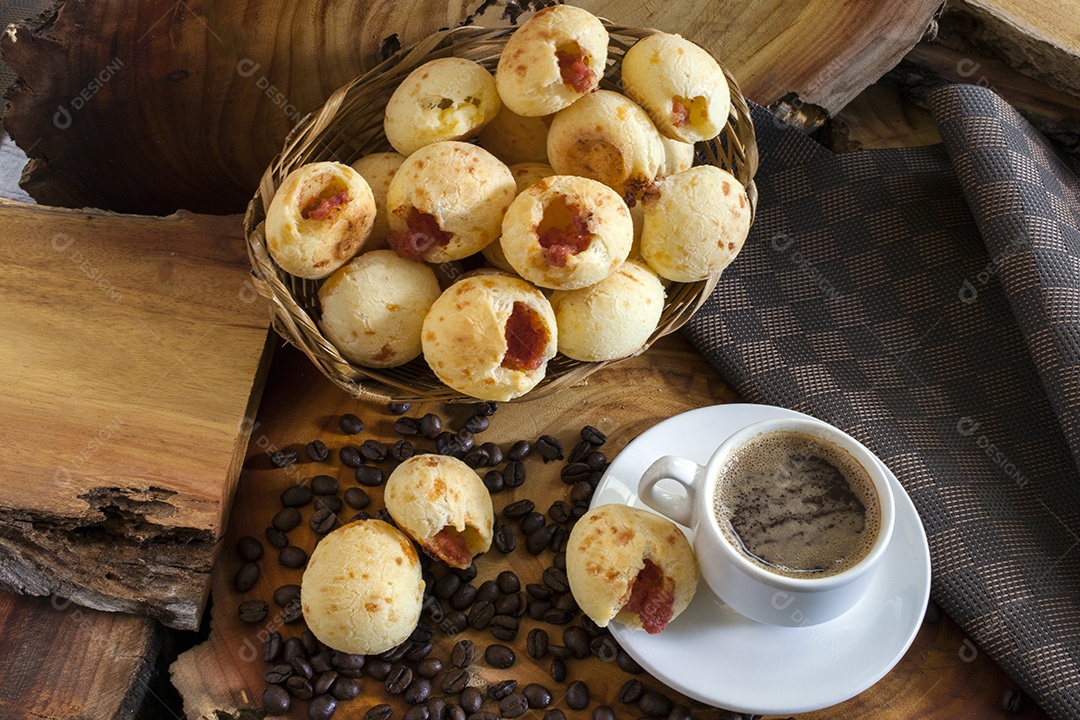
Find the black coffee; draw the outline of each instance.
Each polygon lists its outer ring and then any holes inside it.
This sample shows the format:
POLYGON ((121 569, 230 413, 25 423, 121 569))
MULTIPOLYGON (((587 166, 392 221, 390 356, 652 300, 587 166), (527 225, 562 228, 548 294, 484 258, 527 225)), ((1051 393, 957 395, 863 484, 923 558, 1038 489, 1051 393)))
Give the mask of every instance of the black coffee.
POLYGON ((714 499, 714 511, 722 531, 751 561, 771 571, 790 577, 819 577, 835 575, 857 564, 872 549, 880 524, 880 508, 870 477, 860 463, 845 450, 818 438, 798 432, 773 432, 750 440, 732 455, 718 477, 714 499))

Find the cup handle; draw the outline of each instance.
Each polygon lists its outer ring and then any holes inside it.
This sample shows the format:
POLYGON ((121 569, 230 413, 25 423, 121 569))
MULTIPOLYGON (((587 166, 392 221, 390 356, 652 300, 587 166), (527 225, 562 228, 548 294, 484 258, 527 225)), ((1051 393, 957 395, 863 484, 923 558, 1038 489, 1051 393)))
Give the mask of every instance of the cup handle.
POLYGON ((645 472, 639 482, 638 491, 641 500, 648 506, 678 523, 687 527, 692 527, 694 498, 696 494, 696 481, 701 470, 700 466, 690 460, 673 456, 664 456, 655 461, 645 472), (682 485, 686 491, 685 495, 672 493, 655 485, 662 479, 671 479, 682 485))

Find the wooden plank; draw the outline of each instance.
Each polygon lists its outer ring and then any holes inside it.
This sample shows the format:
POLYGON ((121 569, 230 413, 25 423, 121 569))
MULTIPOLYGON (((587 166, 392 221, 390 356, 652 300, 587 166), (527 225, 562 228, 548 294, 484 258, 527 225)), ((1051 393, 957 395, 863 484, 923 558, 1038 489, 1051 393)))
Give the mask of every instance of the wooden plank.
MULTIPOLYGON (((393 35, 406 47, 441 27, 454 26, 467 18, 479 25, 503 25, 506 2, 431 0, 400 4, 353 0, 329 4, 305 0, 285 6, 269 0, 232 0, 206 5, 160 0, 69 1, 45 28, 15 27, 0 43, 4 58, 26 83, 12 93, 4 124, 32 158, 23 187, 41 203, 70 206, 92 206, 127 212, 166 213, 178 208, 217 213, 242 211, 289 129, 306 113, 318 107, 332 91, 374 65, 383 40, 393 35), (87 27, 112 28, 111 35, 84 32, 87 27)), ((898 61, 924 34, 941 0, 891 0, 876 3, 811 0, 635 2, 629 0, 580 0, 579 4, 621 24, 653 27, 682 34, 714 52, 739 80, 745 94, 761 104, 799 100, 813 123, 824 113, 834 113, 898 61)))
POLYGON ((890 80, 883 79, 867 88, 819 130, 816 139, 837 153, 861 149, 915 147, 935 144, 941 142, 941 137, 928 110, 916 104, 900 85, 890 80))
POLYGON ((179 215, 166 218, 126 217, 97 212, 79 212, 4 202, 0 210, 7 240, 0 245, 0 336, 0 379, 6 391, 0 421, 4 437, 0 459, 0 587, 36 596, 57 593, 94 608, 146 613, 173 627, 196 629, 246 441, 241 427, 259 396, 268 318, 247 279, 249 270, 238 218, 179 215))

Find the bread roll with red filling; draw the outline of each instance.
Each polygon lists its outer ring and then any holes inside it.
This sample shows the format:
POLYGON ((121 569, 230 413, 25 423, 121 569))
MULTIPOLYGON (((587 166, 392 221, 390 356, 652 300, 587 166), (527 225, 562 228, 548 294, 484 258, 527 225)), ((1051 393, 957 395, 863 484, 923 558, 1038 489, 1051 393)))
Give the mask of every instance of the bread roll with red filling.
POLYGON ((387 192, 390 231, 388 245, 406 259, 438 263, 461 259, 475 253, 499 236, 504 213, 516 194, 514 178, 505 164, 478 146, 458 141, 444 141, 425 146, 408 157, 394 175, 387 192))
POLYGON ((728 119, 731 106, 730 90, 722 69, 714 58, 704 49, 678 35, 663 33, 656 33, 640 40, 625 54, 622 64, 622 83, 624 92, 643 107, 660 131, 668 137, 686 142, 695 142, 714 138, 722 131, 728 119))
POLYGON ((519 194, 506 213, 500 243, 507 260, 520 276, 544 288, 571 290, 594 284, 611 274, 627 257, 633 240, 633 225, 628 208, 617 193, 597 181, 575 176, 557 175, 539 180, 519 194))
POLYGON ((317 279, 327 277, 356 254, 370 234, 376 214, 376 206, 371 189, 362 176, 349 166, 335 162, 318 162, 301 166, 287 176, 270 201, 264 226, 267 248, 274 261, 287 272, 300 278, 317 279))
POLYGON ((678 282, 696 282, 721 272, 736 256, 744 244, 751 223, 751 207, 744 188, 736 178, 726 171, 711 165, 702 165, 662 179, 644 198, 644 220, 641 237, 641 253, 643 258, 660 276, 678 282))
POLYGON ((621 94, 606 90, 598 90, 556 114, 549 129, 547 144, 549 162, 559 174, 583 176, 599 181, 618 192, 630 204, 656 179, 666 156, 660 134, 642 108, 621 94))
POLYGON ((385 505, 398 527, 415 540, 427 554, 455 568, 467 568, 476 555, 487 551, 491 544, 493 529, 493 509, 490 495, 479 476, 462 461, 450 456, 423 454, 406 459, 392 472, 386 483, 384 494, 385 505))
POLYGON ((609 36, 601 21, 589 12, 570 5, 555 5, 538 11, 517 29, 507 42, 500 56, 495 76, 497 88, 504 104, 515 113, 524 116, 540 116, 559 111, 596 89, 604 72, 607 55, 609 36))
POLYGON ((303 575, 300 600, 305 622, 318 639, 334 650, 358 654, 381 653, 404 642, 414 630, 420 618, 423 602, 424 584, 418 555, 412 543, 404 533, 381 520, 372 519, 353 522, 336 529, 322 538, 312 553, 303 575))
POLYGON ((610 504, 592 509, 575 524, 571 532, 566 551, 566 571, 573 596, 584 613, 600 626, 605 628, 612 619, 634 629, 644 629, 651 634, 659 633, 687 607, 695 594, 698 580, 696 558, 687 539, 674 523, 654 513, 624 505, 610 504))
POLYGON ((486 274, 463 278, 448 288, 433 305, 424 321, 422 338, 423 352, 428 364, 439 379, 453 389, 480 399, 504 401, 523 395, 543 379, 548 361, 557 353, 557 325, 549 302, 539 290, 519 278, 494 274, 486 274))
POLYGON ((406 158, 398 152, 381 152, 367 155, 353 163, 351 167, 359 173, 367 182, 372 192, 376 207, 376 215, 370 235, 363 247, 364 252, 387 247, 386 240, 389 229, 388 212, 386 208, 386 198, 389 185, 395 173, 406 158))
POLYGON ((477 62, 463 58, 447 57, 429 61, 416 68, 394 90, 386 106, 384 118, 384 130, 388 141, 400 154, 409 155, 425 145, 444 140, 466 140, 475 137, 497 114, 501 104, 492 74, 477 62))

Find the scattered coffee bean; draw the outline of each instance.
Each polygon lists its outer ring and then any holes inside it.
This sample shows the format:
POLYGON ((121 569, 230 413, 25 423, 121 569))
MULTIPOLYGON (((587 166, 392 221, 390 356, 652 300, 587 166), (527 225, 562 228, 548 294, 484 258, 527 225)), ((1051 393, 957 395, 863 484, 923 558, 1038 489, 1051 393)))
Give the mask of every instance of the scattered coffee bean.
POLYGON ((366 661, 364 668, 367 674, 374 679, 381 682, 387 679, 391 670, 392 664, 379 658, 371 658, 366 661))
POLYGON ((406 711, 403 716, 403 720, 430 720, 430 712, 425 705, 415 705, 406 711))
POLYGON ((516 680, 503 680, 487 687, 487 695, 492 699, 498 701, 506 697, 515 691, 518 684, 516 680))
POLYGON ((495 637, 500 640, 506 641, 510 641, 517 637, 519 625, 517 618, 512 616, 496 614, 492 619, 488 627, 489 631, 495 637))
POLYGON ((313 670, 317 673, 325 674, 335 670, 332 664, 332 660, 333 650, 325 649, 311 656, 310 660, 313 670))
POLYGON ((580 680, 575 680, 568 685, 565 698, 568 707, 575 710, 583 710, 588 706, 590 697, 590 692, 587 684, 580 680))
POLYGON ((543 435, 536 441, 536 448, 544 460, 545 463, 557 460, 562 460, 564 456, 563 452, 564 450, 562 443, 557 439, 549 435, 543 435))
POLYGON ((525 714, 529 708, 529 702, 523 694, 517 693, 511 693, 499 701, 499 713, 504 718, 516 718, 525 714))
POLYGON ((548 650, 549 654, 558 659, 567 660, 573 657, 574 655, 572 650, 564 645, 558 645, 549 643, 548 650))
POLYGON ((543 527, 546 523, 546 517, 541 513, 534 511, 528 514, 521 520, 520 525, 522 532, 527 535, 535 530, 543 527))
POLYGON ((360 447, 360 453, 363 458, 372 462, 381 462, 385 460, 388 454, 388 450, 385 444, 379 441, 373 439, 369 439, 364 441, 360 447))
POLYGON ((370 498, 366 491, 357 487, 351 487, 346 490, 344 494, 345 503, 350 507, 356 510, 361 510, 367 507, 370 503, 370 498))
POLYGON ((365 713, 363 720, 390 720, 393 716, 393 707, 388 704, 380 704, 372 707, 365 713))
POLYGON ((429 716, 429 720, 446 720, 447 712, 447 703, 442 697, 435 696, 428 699, 425 704, 428 710, 429 716))
POLYGON ((374 518, 380 520, 396 527, 396 523, 386 508, 382 508, 374 514, 374 518))
POLYGON ((506 594, 511 594, 519 592, 521 588, 520 580, 516 574, 511 570, 503 570, 497 576, 495 582, 501 593, 506 594))
POLYGON ((414 664, 419 663, 429 656, 433 649, 433 643, 429 641, 424 643, 413 643, 411 647, 405 655, 404 659, 409 662, 414 664))
POLYGON ((599 451, 593 451, 585 458, 585 462, 594 472, 606 470, 608 463, 605 455, 599 451))
POLYGON ((412 647, 410 641, 406 640, 378 655, 379 658, 387 661, 393 664, 398 663, 402 660, 412 647))
POLYGON ((477 414, 483 415, 489 417, 494 415, 497 411, 499 407, 499 402, 495 401, 482 401, 484 402, 476 403, 474 407, 477 414))
POLYGON ((301 485, 292 485, 284 490, 281 494, 280 501, 282 506, 288 508, 295 508, 304 507, 312 501, 313 497, 313 493, 307 486, 301 485))
POLYGON ((535 683, 530 683, 521 691, 527 700, 530 709, 544 709, 550 705, 553 699, 552 694, 549 689, 542 685, 535 683))
POLYGON ((440 599, 445 600, 449 600, 462 585, 462 581, 458 576, 448 572, 438 579, 432 587, 431 594, 440 599))
POLYGON ((440 417, 432 413, 427 413, 419 420, 419 426, 421 434, 428 440, 433 440, 438 437, 442 429, 442 422, 440 417))
POLYGON ((543 628, 535 628, 530 630, 527 636, 527 651, 530 657, 536 660, 542 659, 547 653, 549 641, 548 634, 543 628))
POLYGON ((442 681, 442 689, 445 694, 455 694, 460 692, 467 686, 469 679, 469 673, 467 669, 463 668, 454 668, 447 672, 442 681))
POLYGON ((496 470, 490 470, 483 476, 483 483, 488 491, 493 494, 499 492, 504 489, 505 485, 504 478, 502 471, 496 470))
POLYGON ((431 696, 432 688, 430 680, 423 678, 414 678, 410 683, 404 692, 404 698, 409 704, 418 706, 425 702, 431 696))
POLYGON ((487 628, 496 614, 494 606, 490 601, 477 601, 472 607, 468 616, 468 622, 471 627, 477 630, 481 630, 487 628))
POLYGON ((550 546, 559 526, 554 524, 549 524, 534 530, 527 535, 525 542, 525 547, 528 553, 534 556, 539 555, 550 546))
POLYGON ((328 693, 331 687, 338 677, 338 672, 331 670, 321 672, 316 678, 313 684, 313 690, 316 696, 328 693))
POLYGON ((545 569, 542 575, 543 583, 556 592, 565 592, 570 589, 566 573, 565 571, 554 567, 550 567, 545 569))
POLYGON ((306 657, 302 655, 297 655, 288 662, 292 667, 294 671, 294 676, 299 676, 310 681, 314 675, 314 671, 306 657))
POLYGON ((278 631, 270 631, 263 640, 261 656, 264 662, 271 663, 277 660, 281 655, 283 647, 283 642, 282 637, 278 631))
POLYGON ((283 715, 287 713, 291 704, 291 699, 287 691, 282 687, 278 685, 269 685, 264 691, 262 695, 262 703, 266 714, 270 716, 283 715))
POLYGON ((599 705, 592 711, 592 720, 616 720, 616 715, 614 711, 610 706, 604 705, 599 705))
POLYGON ((524 612, 524 596, 520 593, 505 595, 498 598, 495 604, 496 613, 502 615, 509 615, 517 617, 524 612))
POLYGON ((1002 696, 1001 706, 1007 715, 1013 715, 1017 714, 1023 709, 1024 701, 1024 696, 1022 692, 1018 690, 1009 688, 1005 691, 1002 696))
POLYGON ((430 679, 436 677, 443 668, 443 663, 440 659, 433 657, 428 657, 417 664, 417 673, 422 677, 430 679))
POLYGON ((415 643, 427 643, 433 640, 435 635, 435 631, 433 627, 421 619, 408 638, 415 643))
POLYGON ((510 647, 500 644, 492 644, 487 647, 484 654, 485 660, 490 666, 499 669, 507 669, 513 666, 516 660, 515 653, 510 647))
POLYGON ((335 495, 316 496, 313 507, 316 512, 325 508, 336 515, 342 508, 342 500, 335 495))
POLYGON ((369 487, 376 487, 382 485, 385 479, 383 471, 377 467, 366 465, 358 465, 354 471, 354 478, 357 483, 369 487))
POLYGON ((464 631, 469 625, 467 616, 461 611, 452 610, 445 615, 441 625, 445 633, 452 636, 464 631))
POLYGON ((336 713, 338 701, 329 694, 320 694, 313 698, 308 705, 308 716, 309 720, 328 720, 336 713))
POLYGON ((299 461, 299 454, 296 449, 286 448, 274 453, 271 457, 271 463, 278 468, 285 468, 291 466, 299 461))
MULTIPOLYGON (((576 613, 579 608, 571 592, 567 592, 560 595, 555 601, 555 608, 563 610, 567 610, 576 613)), ((591 638, 591 635, 590 637, 586 631, 586 637, 591 638)))
POLYGON ((673 708, 673 702, 666 696, 654 691, 646 691, 638 701, 639 710, 647 716, 654 718, 662 718, 669 714, 673 708))
POLYGON ((542 620, 547 612, 553 608, 553 604, 549 601, 532 598, 529 602, 527 610, 529 617, 535 620, 542 620))
POLYGON ((488 464, 493 466, 501 464, 505 458, 502 449, 498 444, 491 442, 485 442, 480 447, 488 455, 488 464))
POLYGON ((522 461, 530 455, 532 451, 532 445, 526 440, 519 440, 513 444, 507 453, 507 458, 512 461, 522 461))
POLYGON ((288 544, 288 540, 284 533, 276 528, 272 527, 269 527, 265 529, 264 533, 268 542, 274 547, 279 549, 284 547, 288 544))
POLYGON ((518 461, 510 461, 505 466, 502 474, 505 486, 510 487, 519 487, 525 483, 527 473, 524 464, 518 461))
POLYGON ((234 589, 241 593, 246 592, 252 589, 260 577, 260 566, 253 562, 246 562, 240 566, 234 577, 233 583, 234 589))
POLYGON ((587 505, 582 505, 578 504, 573 506, 571 512, 571 521, 575 522, 583 516, 589 509, 587 505))
POLYGON ((394 422, 393 429, 399 434, 408 437, 412 437, 420 434, 420 421, 411 417, 401 417, 394 422))
POLYGON ((463 426, 472 433, 481 433, 488 429, 490 422, 488 416, 480 414, 477 414, 467 419, 463 426))
POLYGON ((472 448, 463 458, 464 463, 471 468, 475 469, 492 465, 488 454, 481 448, 472 448))
POLYGON ((497 584, 492 580, 486 580, 479 586, 476 600, 477 602, 484 601, 492 603, 499 597, 500 593, 497 584))
POLYGON ((609 635, 605 635, 599 637, 593 638, 590 644, 590 650, 592 655, 605 662, 609 662, 616 659, 618 647, 613 638, 609 635))
POLYGON ((607 437, 604 433, 594 426, 586 425, 581 429, 580 434, 581 438, 596 446, 602 445, 607 441, 607 437))
POLYGON ((527 516, 535 510, 535 503, 529 499, 521 499, 506 505, 502 512, 503 516, 509 520, 519 520, 527 516))
POLYGON ((388 405, 388 412, 392 415, 403 415, 408 412, 411 407, 411 403, 401 402, 390 402, 388 405))
POLYGON ((537 583, 528 583, 525 588, 527 593, 533 598, 541 600, 546 600, 551 598, 554 592, 553 590, 545 585, 537 583))
POLYGON ((497 550, 505 555, 511 553, 516 549, 517 543, 517 539, 516 534, 512 526, 507 524, 496 524, 493 530, 493 543, 497 550))
POLYGON ((448 705, 447 708, 446 720, 467 720, 466 712, 458 705, 448 705))
POLYGON ((565 571, 566 569, 566 555, 565 551, 557 551, 553 557, 552 562, 553 567, 555 567, 565 571))
POLYGON ((437 436, 436 441, 436 452, 442 455, 460 458, 464 456, 465 452, 471 447, 471 442, 467 442, 462 438, 448 431, 444 431, 437 436))
POLYGON ((285 607, 294 601, 299 600, 301 589, 300 585, 296 584, 287 584, 278 587, 273 594, 273 599, 276 605, 280 607, 285 607))
POLYGON ((576 444, 567 457, 567 462, 570 464, 575 464, 582 463, 589 452, 591 452, 593 447, 588 441, 582 440, 576 444))
POLYGON ((571 505, 561 500, 557 500, 549 507, 548 516, 553 522, 560 523, 566 523, 570 520, 571 505))
POLYGON ((546 711, 544 715, 542 720, 567 720, 565 713, 562 710, 555 708, 546 711))
POLYGON ((247 600, 240 604, 238 611, 239 617, 242 621, 250 623, 256 623, 262 621, 268 615, 268 605, 264 600, 247 600))
POLYGON ((571 490, 570 498, 573 503, 587 504, 591 499, 593 492, 593 487, 588 481, 581 481, 574 484, 571 490))
POLYGON ((315 511, 311 517, 309 524, 310 529, 318 535, 324 535, 330 532, 337 525, 338 519, 335 513, 328 508, 324 507, 315 511))
POLYGON ((560 473, 560 477, 563 483, 572 486, 579 482, 587 482, 589 476, 592 472, 591 468, 586 464, 581 462, 567 464, 563 467, 560 473))
POLYGON ((409 459, 415 454, 415 449, 412 443, 407 440, 399 440, 389 449, 389 454, 391 458, 399 463, 409 459))
MULTIPOLYGON (((692 720, 693 716, 691 709, 685 705, 675 705, 666 717, 665 720, 692 720)), ((753 716, 760 720, 760 716, 753 716)))
POLYGON ((243 536, 237 540, 236 548, 237 556, 243 562, 254 562, 260 559, 264 553, 264 549, 262 543, 257 539, 251 536, 243 536))
POLYGON ((564 629, 562 636, 564 645, 570 648, 576 658, 583 659, 591 655, 589 646, 591 639, 587 632, 579 626, 575 625, 564 629))
POLYGON ((555 625, 564 625, 572 621, 575 613, 568 610, 552 607, 543 613, 542 618, 545 622, 555 625))
MULTIPOLYGON (((348 522, 354 522, 358 521, 371 519, 371 514, 365 511, 361 511, 356 513, 350 518, 348 522)), ((421 557, 425 557, 422 554, 421 557)))
POLYGON ((455 644, 451 652, 451 664, 457 668, 465 668, 472 664, 475 658, 475 645, 472 640, 466 639, 462 639, 455 644))
POLYGON ((467 720, 498 720, 498 716, 494 713, 486 711, 478 711, 480 712, 473 713, 467 716, 467 720))
POLYGON ((343 433, 351 435, 361 432, 364 428, 364 424, 360 418, 354 414, 350 413, 346 413, 341 416, 338 424, 343 433))
POLYGON ((339 676, 334 682, 330 689, 331 694, 340 701, 345 701, 354 699, 360 695, 360 685, 356 679, 339 676))
POLYGON ((450 605, 454 610, 463 611, 469 608, 475 600, 477 591, 474 585, 466 583, 461 585, 449 600, 450 605))
POLYGON ((483 702, 483 695, 478 688, 470 686, 465 688, 460 694, 458 702, 462 709, 469 713, 477 712, 481 709, 483 702))
POLYGON ((470 565, 464 568, 452 568, 451 571, 459 577, 464 582, 471 582, 477 576, 478 572, 475 562, 471 562, 470 565))
POLYGON ((283 509, 276 514, 271 522, 272 526, 283 533, 287 533, 298 526, 302 519, 300 511, 296 507, 290 506, 283 509))
POLYGON ((313 689, 309 680, 303 677, 294 675, 287 680, 286 687, 290 695, 300 700, 310 700, 313 696, 313 689))
POLYGON ((645 671, 630 655, 620 648, 617 653, 616 660, 619 667, 625 672, 632 674, 639 674, 645 671))
POLYGON ((288 604, 282 611, 280 616, 283 623, 290 624, 297 622, 303 618, 302 604, 298 598, 288 604))
POLYGON ((617 697, 619 701, 625 704, 636 704, 641 698, 644 693, 644 687, 641 681, 632 678, 623 683, 618 692, 617 697))
POLYGON ((386 692, 392 695, 398 695, 403 693, 412 681, 413 677, 412 669, 403 664, 397 663, 392 666, 384 684, 386 692))
MULTIPOLYGON (((582 616, 581 623, 582 626, 593 638, 609 634, 608 630, 597 625, 592 619, 587 616, 582 616)), ((563 556, 563 568, 565 571, 565 553, 563 556)))
POLYGON ((293 674, 293 670, 290 664, 283 663, 270 665, 265 668, 263 672, 263 678, 265 682, 272 684, 284 684, 293 674))
POLYGON ((553 658, 549 668, 549 673, 555 682, 563 682, 567 676, 567 670, 564 660, 557 658, 553 658))
POLYGON ((311 486, 312 492, 316 495, 335 495, 339 490, 339 482, 335 477, 323 474, 315 476, 311 480, 311 486))
POLYGON ((314 462, 321 462, 327 460, 329 456, 329 451, 325 443, 320 440, 315 440, 308 443, 305 447, 306 455, 314 462))
POLYGON ((363 461, 363 459, 358 448, 351 446, 345 446, 340 449, 338 454, 340 462, 347 467, 354 468, 358 467, 363 461))
POLYGON ((296 569, 304 567, 307 563, 308 557, 306 552, 302 549, 295 546, 289 545, 282 549, 279 554, 279 561, 284 567, 296 569))

